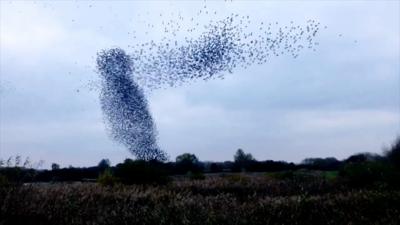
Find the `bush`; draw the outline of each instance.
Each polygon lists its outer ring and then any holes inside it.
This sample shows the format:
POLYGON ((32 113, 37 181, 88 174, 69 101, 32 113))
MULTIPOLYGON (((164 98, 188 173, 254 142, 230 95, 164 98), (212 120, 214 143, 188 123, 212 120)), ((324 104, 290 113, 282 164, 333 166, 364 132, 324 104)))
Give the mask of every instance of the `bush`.
POLYGON ((204 174, 200 172, 193 172, 189 171, 187 174, 187 176, 188 176, 190 180, 204 180, 205 178, 204 174))
POLYGON ((327 171, 336 170, 340 168, 341 164, 341 162, 335 158, 333 157, 329 157, 327 158, 307 158, 302 161, 301 166, 308 169, 321 170, 327 171))
POLYGON ((150 183, 159 184, 164 184, 169 181, 169 177, 167 176, 167 172, 162 162, 154 161, 150 161, 136 160, 136 161, 129 159, 125 159, 124 163, 118 164, 115 168, 114 175, 122 182, 126 184, 152 184, 150 183))
POLYGON ((175 172, 179 174, 184 174, 190 171, 195 173, 199 173, 204 169, 203 167, 196 156, 193 154, 188 153, 184 153, 184 154, 177 156, 176 159, 175 168, 175 172))
POLYGON ((36 174, 36 171, 32 169, 28 169, 20 167, 6 167, 4 168, 0 168, 0 175, 5 177, 10 183, 20 183, 29 182, 33 181, 36 174))
POLYGON ((386 152, 386 156, 391 163, 398 169, 400 169, 400 137, 399 137, 392 146, 390 150, 386 152))
POLYGON ((397 185, 398 182, 396 177, 398 177, 398 172, 394 170, 393 166, 384 162, 378 162, 370 162, 350 163, 346 165, 340 170, 339 175, 346 179, 351 185, 359 187, 373 184, 379 182, 384 182, 388 184, 392 184, 397 185))
POLYGON ((3 187, 5 187, 9 185, 9 181, 8 180, 6 176, 5 178, 5 176, 0 174, 0 188, 3 187))
POLYGON ((117 178, 114 177, 109 169, 107 169, 98 177, 97 182, 103 186, 114 186, 117 182, 117 178))
POLYGON ((269 175, 273 178, 278 180, 282 180, 293 179, 294 177, 294 172, 292 171, 281 171, 283 172, 278 172, 270 173, 269 175))

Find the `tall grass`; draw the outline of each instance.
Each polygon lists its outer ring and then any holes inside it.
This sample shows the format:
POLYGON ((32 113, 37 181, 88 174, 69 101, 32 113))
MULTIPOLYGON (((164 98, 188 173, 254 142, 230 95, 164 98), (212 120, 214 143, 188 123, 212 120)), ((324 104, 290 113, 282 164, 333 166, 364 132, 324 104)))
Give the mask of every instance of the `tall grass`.
POLYGON ((92 183, 52 184, 35 184, 3 189, 0 193, 1 210, 0 215, 0 224, 128 224, 155 225, 153 224, 187 225, 192 224, 205 225, 278 224, 303 225, 318 224, 377 224, 392 225, 399 224, 400 218, 400 191, 396 190, 368 189, 352 189, 344 187, 340 184, 322 179, 307 180, 303 182, 295 179, 275 179, 268 176, 256 176, 230 175, 229 176, 208 178, 204 180, 181 180, 172 182, 166 185, 157 186, 153 185, 118 185, 111 187, 92 183))

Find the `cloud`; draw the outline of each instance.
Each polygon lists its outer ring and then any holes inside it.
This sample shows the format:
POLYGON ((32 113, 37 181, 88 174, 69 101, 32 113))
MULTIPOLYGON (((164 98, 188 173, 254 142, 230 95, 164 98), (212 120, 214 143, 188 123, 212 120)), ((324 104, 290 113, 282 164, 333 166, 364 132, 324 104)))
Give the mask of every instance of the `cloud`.
POLYGON ((20 4, 16 2, 17 5, 13 7, 7 7, 7 11, 2 7, 1 33, 1 45, 2 51, 6 52, 9 54, 18 55, 19 57, 24 56, 23 60, 21 62, 33 60, 44 56, 43 54, 49 49, 54 48, 57 44, 58 40, 63 39, 67 36, 67 32, 55 21, 45 13, 37 8, 29 4, 20 4))
POLYGON ((394 125, 400 123, 398 112, 384 109, 314 109, 296 108, 292 109, 282 108, 264 109, 244 108, 224 108, 224 105, 193 104, 181 89, 158 92, 151 97, 151 108, 160 132, 160 140, 163 147, 167 149, 173 157, 184 152, 195 152, 202 160, 226 160, 239 146, 251 152, 259 159, 292 160, 297 162, 308 156, 334 156, 340 158, 346 157, 355 152, 364 151, 380 152, 383 144, 391 142, 397 129, 394 125))

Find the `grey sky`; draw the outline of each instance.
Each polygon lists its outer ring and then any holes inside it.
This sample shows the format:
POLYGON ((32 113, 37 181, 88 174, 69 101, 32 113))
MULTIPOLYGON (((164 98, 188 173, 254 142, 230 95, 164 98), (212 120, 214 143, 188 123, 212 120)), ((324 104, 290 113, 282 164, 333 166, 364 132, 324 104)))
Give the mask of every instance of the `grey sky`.
MULTIPOLYGON (((194 16, 201 24, 205 24, 211 19, 216 20, 232 13, 251 16, 251 21, 276 21, 284 25, 292 21, 302 25, 309 19, 314 19, 329 27, 321 31, 317 51, 303 51, 296 60, 289 56, 274 57, 264 65, 235 70, 233 74, 227 74, 224 80, 200 81, 180 87, 156 90, 147 93, 152 113, 158 127, 160 144, 170 155, 172 159, 184 152, 194 153, 202 160, 231 160, 236 149, 240 148, 252 153, 258 160, 271 159, 297 162, 306 157, 322 157, 333 156, 340 159, 357 152, 381 152, 383 146, 389 145, 400 132, 400 114, 399 109, 400 77, 400 5, 399 1, 329 1, 325 2, 259 1, 208 2, 182 1, 177 2, 157 1, 145 2, 129 1, 105 2, 87 1, 83 2, 69 1, 50 2, 42 1, 0 1, 0 42, 0 159, 14 155, 29 156, 33 161, 45 160, 48 167, 52 161, 63 165, 85 166, 95 164, 103 158, 109 158, 114 164, 132 155, 123 147, 109 139, 102 117, 97 90, 91 90, 89 86, 96 85, 97 75, 94 71, 94 59, 99 50, 118 46, 130 51, 130 46, 137 42, 160 38, 160 12, 165 18, 176 19, 179 11, 184 18, 194 16), (219 12, 215 17, 195 16, 205 4, 210 11, 219 12), (154 29, 146 28, 147 23, 156 24, 154 29)), ((189 27, 190 23, 181 25, 189 27)))

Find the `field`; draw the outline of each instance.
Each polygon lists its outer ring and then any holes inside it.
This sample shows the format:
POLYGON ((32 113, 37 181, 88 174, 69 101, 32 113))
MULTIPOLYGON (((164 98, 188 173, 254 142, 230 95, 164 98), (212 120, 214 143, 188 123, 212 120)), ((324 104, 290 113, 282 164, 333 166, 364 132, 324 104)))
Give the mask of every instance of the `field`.
POLYGON ((379 184, 360 188, 351 187, 337 179, 335 172, 314 174, 304 173, 300 176, 287 178, 281 173, 269 173, 249 174, 241 173, 212 175, 200 180, 191 180, 185 177, 177 178, 165 185, 127 185, 117 184, 113 186, 105 186, 95 183, 39 183, 16 186, 2 187, 0 195, 1 205, 0 224, 120 224, 166 224, 170 225, 191 224, 207 225, 216 224, 288 224, 292 225, 301 224, 342 224, 362 225, 371 224, 395 225, 400 223, 400 190, 379 184))

